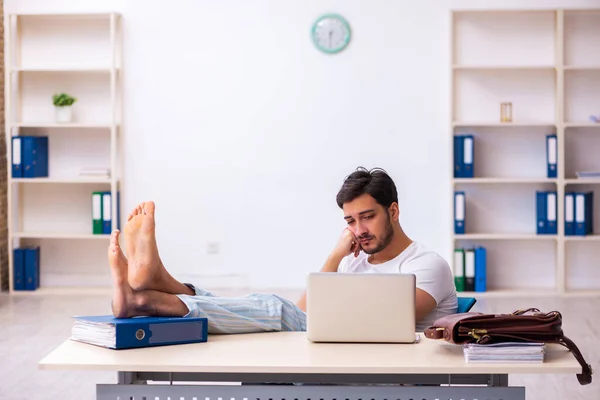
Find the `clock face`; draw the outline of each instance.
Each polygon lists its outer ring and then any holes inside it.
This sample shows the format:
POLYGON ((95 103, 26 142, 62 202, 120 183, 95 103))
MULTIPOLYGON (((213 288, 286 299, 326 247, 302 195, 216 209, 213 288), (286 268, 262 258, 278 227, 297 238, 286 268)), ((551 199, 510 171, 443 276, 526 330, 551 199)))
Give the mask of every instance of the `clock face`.
POLYGON ((314 23, 312 31, 312 39, 316 47, 322 51, 328 53, 336 53, 341 51, 349 44, 351 33, 350 27, 347 21, 341 16, 333 14, 329 14, 321 17, 314 23))

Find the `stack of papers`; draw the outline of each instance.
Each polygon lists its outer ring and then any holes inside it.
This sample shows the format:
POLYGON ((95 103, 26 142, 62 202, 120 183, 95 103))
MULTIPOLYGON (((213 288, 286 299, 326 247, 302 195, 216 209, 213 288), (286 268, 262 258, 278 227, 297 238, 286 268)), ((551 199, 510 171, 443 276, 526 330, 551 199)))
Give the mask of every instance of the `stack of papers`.
POLYGON ((81 168, 79 174, 81 176, 89 176, 104 177, 108 177, 110 173, 110 169, 108 168, 81 168))
POLYGON ((468 344, 462 345, 466 363, 544 363, 545 347, 544 343, 526 343, 506 342, 508 343, 484 344, 468 344))
POLYGON ((577 171, 575 175, 579 178, 600 178, 600 171, 577 171))

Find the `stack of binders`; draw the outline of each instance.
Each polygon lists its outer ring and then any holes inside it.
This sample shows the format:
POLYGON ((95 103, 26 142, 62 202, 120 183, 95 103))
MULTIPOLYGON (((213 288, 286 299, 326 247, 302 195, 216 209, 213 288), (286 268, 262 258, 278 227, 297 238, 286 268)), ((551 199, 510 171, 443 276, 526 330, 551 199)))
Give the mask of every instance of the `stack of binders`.
POLYGON ((15 291, 34 291, 40 287, 40 246, 35 247, 13 248, 13 262, 14 266, 13 281, 13 286, 15 291))
POLYGON ((585 236, 593 233, 593 210, 594 194, 591 190, 584 192, 565 192, 565 223, 564 228, 566 236, 585 236))
POLYGON ((486 281, 487 282, 486 274, 487 264, 487 252, 485 247, 478 246, 474 248, 458 248, 454 250, 454 275, 456 292, 485 292, 487 289, 486 281))
POLYGON ((454 178, 474 178, 474 135, 466 134, 454 136, 454 178))
POLYGON ((12 178, 33 178, 48 177, 49 172, 48 165, 48 137, 44 136, 12 136, 12 178))
POLYGON ((557 234, 557 192, 553 191, 536 191, 536 230, 537 234, 557 234))
MULTIPOLYGON (((108 191, 98 191, 92 193, 92 218, 93 234, 110 234, 112 230, 112 193, 108 191)), ((115 227, 116 229, 120 229, 120 195, 117 191, 117 223, 115 227)))

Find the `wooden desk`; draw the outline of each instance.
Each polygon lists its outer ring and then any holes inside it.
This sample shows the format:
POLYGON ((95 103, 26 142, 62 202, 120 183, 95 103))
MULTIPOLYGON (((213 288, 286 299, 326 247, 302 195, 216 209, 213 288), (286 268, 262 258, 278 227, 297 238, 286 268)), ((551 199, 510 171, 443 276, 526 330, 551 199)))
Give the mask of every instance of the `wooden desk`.
POLYGON ((211 335, 206 343, 115 351, 68 340, 39 362, 40 369, 111 370, 119 372, 119 385, 98 385, 98 399, 112 399, 145 396, 150 399, 167 397, 204 400, 259 399, 360 399, 366 396, 370 399, 436 398, 447 397, 525 399, 524 388, 508 388, 508 374, 573 374, 574 385, 581 367, 567 350, 559 346, 549 347, 544 364, 465 364, 462 347, 423 338, 417 344, 346 344, 312 343, 307 340, 305 332, 279 332, 235 335, 211 335), (149 380, 166 381, 243 382, 250 385, 235 386, 227 385, 145 385, 149 380), (285 386, 252 383, 295 383, 285 386), (441 384, 462 384, 471 387, 439 386, 441 384), (478 388, 471 385, 486 385, 478 388))

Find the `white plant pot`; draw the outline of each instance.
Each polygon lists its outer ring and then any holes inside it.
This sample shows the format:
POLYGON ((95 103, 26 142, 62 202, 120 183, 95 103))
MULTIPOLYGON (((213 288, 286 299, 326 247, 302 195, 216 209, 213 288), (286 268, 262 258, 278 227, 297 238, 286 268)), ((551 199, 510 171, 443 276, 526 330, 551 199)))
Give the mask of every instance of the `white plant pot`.
POLYGON ((60 106, 55 106, 55 114, 56 122, 59 123, 68 123, 72 121, 72 106, 66 106, 58 107, 60 106))

